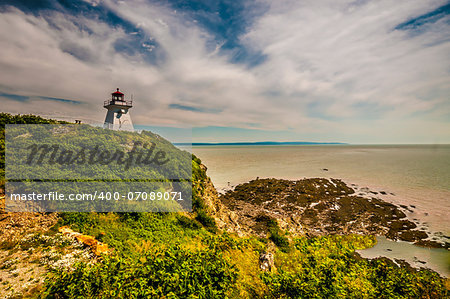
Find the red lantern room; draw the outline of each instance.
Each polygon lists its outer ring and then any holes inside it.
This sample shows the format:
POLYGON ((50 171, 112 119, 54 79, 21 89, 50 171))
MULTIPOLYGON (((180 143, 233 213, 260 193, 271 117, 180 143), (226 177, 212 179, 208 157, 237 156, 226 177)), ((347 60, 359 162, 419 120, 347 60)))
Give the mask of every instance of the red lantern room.
POLYGON ((118 87, 116 91, 112 93, 112 101, 124 101, 124 94, 118 90, 120 89, 118 87))

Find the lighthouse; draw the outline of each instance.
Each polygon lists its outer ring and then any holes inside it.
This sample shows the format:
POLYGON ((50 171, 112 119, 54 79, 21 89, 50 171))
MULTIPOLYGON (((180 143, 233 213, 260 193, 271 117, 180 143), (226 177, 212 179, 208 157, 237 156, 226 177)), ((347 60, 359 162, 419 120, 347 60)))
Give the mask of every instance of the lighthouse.
POLYGON ((104 101, 104 108, 108 109, 106 116, 104 124, 104 128, 115 130, 134 131, 134 129, 129 112, 128 111, 132 106, 132 101, 125 100, 123 93, 119 91, 119 87, 114 93, 113 91, 112 95, 111 100, 104 101))

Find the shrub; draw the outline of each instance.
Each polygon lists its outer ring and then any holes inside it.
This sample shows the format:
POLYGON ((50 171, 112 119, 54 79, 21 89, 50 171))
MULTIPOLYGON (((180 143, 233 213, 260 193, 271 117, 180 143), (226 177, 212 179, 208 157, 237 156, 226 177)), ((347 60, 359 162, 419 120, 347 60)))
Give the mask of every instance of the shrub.
POLYGON ((202 224, 206 227, 205 228, 212 232, 218 231, 217 230, 217 228, 215 220, 212 216, 208 215, 205 210, 199 210, 198 212, 197 210, 196 220, 197 220, 202 224))
POLYGON ((197 229, 201 228, 201 226, 199 222, 195 220, 190 218, 183 215, 177 215, 177 219, 179 224, 183 227, 191 229, 197 229))
POLYGON ((46 281, 44 297, 74 297, 103 298, 118 297, 141 298, 155 297, 178 298, 224 298, 236 282, 237 274, 235 267, 225 260, 219 251, 209 250, 192 251, 186 250, 178 245, 174 245, 165 249, 161 248, 143 253, 139 258, 122 258, 117 256, 105 257, 103 261, 92 265, 78 264, 74 271, 70 272, 58 271, 54 273, 53 279, 46 281))
POLYGON ((90 228, 94 227, 98 225, 99 221, 97 213, 79 212, 64 212, 59 214, 60 218, 59 223, 61 225, 69 225, 73 228, 77 230, 82 230, 84 231, 90 228))
POLYGON ((268 229, 270 234, 269 239, 274 242, 274 244, 278 246, 283 252, 288 252, 289 250, 289 241, 287 237, 283 236, 281 231, 276 220, 274 219, 269 219, 267 223, 268 229))

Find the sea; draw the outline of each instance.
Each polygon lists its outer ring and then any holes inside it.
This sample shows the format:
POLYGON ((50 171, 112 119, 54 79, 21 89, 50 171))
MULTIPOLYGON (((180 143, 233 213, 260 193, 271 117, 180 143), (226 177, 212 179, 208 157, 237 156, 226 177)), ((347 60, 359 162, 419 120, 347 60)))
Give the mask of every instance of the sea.
MULTIPOLYGON (((408 206, 411 211, 405 210, 408 218, 422 228, 428 231, 432 239, 450 241, 450 145, 346 145, 257 145, 235 146, 225 145, 192 146, 192 152, 199 157, 208 168, 207 172, 219 192, 225 192, 239 184, 258 178, 279 178, 292 180, 317 177, 341 179, 355 189, 356 193, 365 196, 377 197, 397 205, 408 206), (367 190, 376 192, 379 194, 368 193, 367 190)), ((384 238, 378 238, 378 243, 375 247, 359 252, 363 256, 371 258, 378 256, 403 259, 417 267, 421 266, 431 268, 446 277, 450 277, 450 251, 443 249, 433 249, 423 248, 404 242, 391 241, 384 238)))

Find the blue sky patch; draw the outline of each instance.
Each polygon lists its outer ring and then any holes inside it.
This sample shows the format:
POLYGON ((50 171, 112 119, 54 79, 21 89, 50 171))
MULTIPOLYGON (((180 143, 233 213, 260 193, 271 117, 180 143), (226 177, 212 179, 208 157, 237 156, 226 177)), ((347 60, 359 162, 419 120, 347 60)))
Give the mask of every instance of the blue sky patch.
POLYGON ((80 101, 66 99, 60 98, 50 97, 40 96, 36 98, 45 100, 61 102, 77 105, 82 104, 84 103, 80 101))
POLYGON ((397 25, 394 29, 397 30, 414 30, 418 29, 422 26, 429 23, 434 23, 450 14, 450 3, 447 3, 447 4, 440 7, 432 11, 411 19, 403 23, 397 25))
POLYGON ((4 93, 0 92, 0 97, 5 97, 12 100, 22 102, 28 101, 29 99, 29 97, 15 94, 4 93))
POLYGON ((38 99, 50 101, 62 102, 76 105, 83 104, 83 102, 74 100, 59 98, 54 97, 38 96, 26 96, 14 94, 0 92, 0 97, 4 97, 15 101, 21 102, 25 102, 30 100, 31 99, 38 99))
POLYGON ((169 104, 169 108, 174 109, 188 111, 206 113, 218 113, 221 111, 220 109, 204 108, 190 106, 186 105, 178 104, 169 104))

